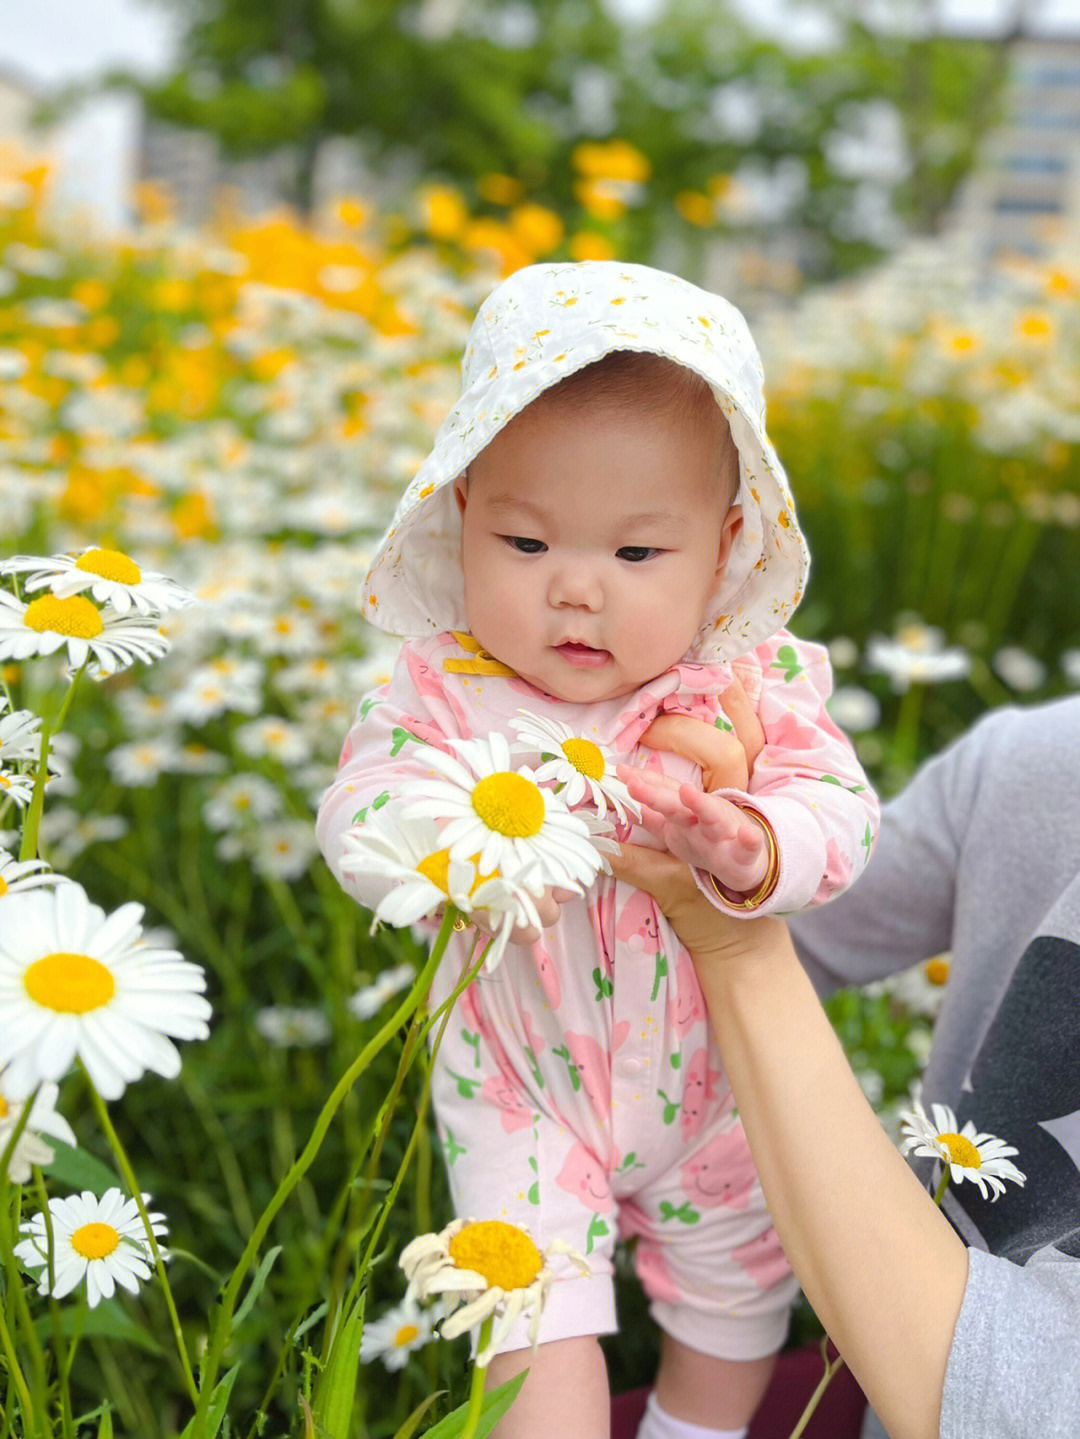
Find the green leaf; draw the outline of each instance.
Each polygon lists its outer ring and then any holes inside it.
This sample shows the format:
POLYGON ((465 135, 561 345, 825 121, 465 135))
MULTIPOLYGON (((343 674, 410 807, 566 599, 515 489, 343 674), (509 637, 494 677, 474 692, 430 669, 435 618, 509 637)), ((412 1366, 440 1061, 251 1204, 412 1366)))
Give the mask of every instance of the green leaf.
MULTIPOLYGON (((152 1354, 159 1355, 164 1352, 161 1346, 144 1327, 130 1318, 117 1299, 104 1300, 92 1309, 79 1305, 62 1307, 60 1313, 60 1329, 64 1338, 81 1337, 99 1337, 137 1345, 152 1354)), ((43 1314, 34 1324, 43 1339, 51 1332, 51 1317, 43 1314)))
MULTIPOLYGON (((481 1414, 475 1432, 475 1439, 485 1439, 508 1409, 515 1398, 530 1370, 526 1369, 505 1383, 485 1393, 482 1402, 481 1414)), ((426 1432, 425 1439, 451 1439, 462 1432, 468 1401, 426 1432)))
POLYGON ((101 1417, 101 1421, 99 1426, 97 1439, 113 1439, 114 1434, 111 1416, 111 1410, 106 1410, 101 1417))
POLYGON ((394 1436, 394 1439, 410 1439, 415 1432, 421 1419, 429 1407, 440 1397, 448 1391, 440 1390, 426 1397, 407 1419, 394 1436))
MULTIPOLYGON (((240 1367, 238 1362, 219 1382, 214 1390, 208 1408, 204 1424, 201 1431, 202 1439, 214 1439, 219 1431, 226 1414, 226 1410, 231 1391, 240 1367)), ((194 1417, 180 1434, 180 1439, 194 1439, 194 1417)))
POLYGON ((246 1317, 251 1310, 265 1285, 274 1262, 282 1250, 282 1246, 273 1246, 264 1258, 253 1280, 248 1292, 233 1318, 233 1328, 237 1327, 246 1317))
POLYGON ((41 1166, 43 1171, 76 1191, 89 1190, 99 1199, 109 1188, 125 1188, 122 1181, 107 1165, 85 1150, 73 1147, 49 1135, 47 1142, 54 1151, 54 1158, 51 1163, 41 1166))
POLYGON ((337 1323, 325 1366, 316 1383, 313 1405, 313 1412, 318 1432, 328 1439, 349 1439, 357 1381, 360 1341, 362 1335, 365 1294, 361 1293, 345 1318, 337 1323))

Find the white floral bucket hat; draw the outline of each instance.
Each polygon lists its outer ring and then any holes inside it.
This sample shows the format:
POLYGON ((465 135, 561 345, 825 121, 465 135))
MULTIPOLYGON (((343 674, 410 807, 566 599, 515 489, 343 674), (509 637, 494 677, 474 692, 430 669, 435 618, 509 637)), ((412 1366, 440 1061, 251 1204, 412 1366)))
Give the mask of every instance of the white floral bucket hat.
POLYGON ((736 659, 777 632, 797 606, 805 588, 810 558, 797 523, 787 477, 767 436, 761 360, 742 314, 726 301, 678 277, 644 266, 607 261, 536 264, 517 271, 488 296, 477 313, 464 354, 462 394, 439 429, 432 449, 403 496, 365 577, 362 594, 365 618, 380 629, 406 638, 468 628, 461 561, 462 519, 453 496, 453 483, 507 422, 564 377, 616 350, 636 350, 662 355, 696 372, 710 384, 739 453, 742 527, 731 550, 720 591, 685 659, 705 663, 736 659))

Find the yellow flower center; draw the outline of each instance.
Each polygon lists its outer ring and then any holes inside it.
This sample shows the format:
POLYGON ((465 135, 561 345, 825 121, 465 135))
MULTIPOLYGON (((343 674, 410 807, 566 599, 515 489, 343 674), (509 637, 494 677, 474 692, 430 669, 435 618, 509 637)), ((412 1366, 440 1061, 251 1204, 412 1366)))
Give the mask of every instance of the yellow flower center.
POLYGON ((949 959, 939 956, 925 962, 924 973, 928 983, 937 986, 944 986, 948 980, 950 969, 949 959))
POLYGON ((956 1164, 975 1169, 981 1168, 981 1159, 978 1149, 970 1140, 959 1134, 951 1132, 937 1134, 937 1141, 944 1145, 948 1152, 950 1162, 956 1164))
POLYGON ((587 739, 576 737, 563 742, 562 747, 564 755, 577 770, 588 778, 594 780, 603 778, 605 771, 603 754, 599 747, 587 739))
POLYGON ((91 601, 80 595, 64 598, 48 594, 34 600, 28 604, 23 616, 26 627, 37 632, 50 631, 74 637, 88 639, 101 634, 104 628, 100 613, 91 601))
POLYGON ((99 1222, 90 1222, 75 1230, 71 1237, 71 1243, 74 1250, 88 1260, 101 1259, 114 1252, 120 1242, 120 1236, 112 1226, 99 1222))
POLYGON ((419 1328, 415 1324, 406 1323, 397 1330, 393 1337, 393 1343, 396 1348, 402 1348, 416 1340, 419 1335, 419 1328))
POLYGON ((474 810, 488 828, 509 837, 530 837, 541 831, 545 816, 544 800, 539 787, 522 775, 509 771, 495 773, 479 781, 473 789, 471 798, 474 810))
POLYGON ((9 887, 4 879, 0 876, 0 897, 2 897, 9 892, 9 887))
POLYGON ((543 1257, 530 1237, 518 1227, 501 1221, 484 1221, 466 1225, 449 1241, 448 1252, 458 1267, 482 1275, 489 1286, 509 1290, 526 1288, 537 1278, 543 1266, 543 1257))
POLYGON ((93 549, 82 555, 75 563, 75 568, 121 584, 132 585, 139 583, 142 577, 140 567, 125 554, 118 551, 103 549, 93 549))
MULTIPOLYGON (((449 896, 448 883, 449 857, 449 848, 443 848, 428 855, 416 865, 415 869, 449 896)), ((486 875, 477 875, 469 892, 471 896, 481 884, 493 878, 499 877, 500 872, 498 868, 486 875)), ((471 861, 475 867, 480 859, 480 851, 471 856, 471 861)))
POLYGON ((1 1094, 0 1096, 0 1120, 6 1119, 10 1113, 10 1107, 1 1094))
POLYGON ((33 962, 24 973, 23 982, 28 995, 40 1006, 61 1013, 81 1014, 100 1008, 109 1002, 115 991, 115 982, 112 972, 102 963, 88 955, 64 952, 52 952, 33 962))

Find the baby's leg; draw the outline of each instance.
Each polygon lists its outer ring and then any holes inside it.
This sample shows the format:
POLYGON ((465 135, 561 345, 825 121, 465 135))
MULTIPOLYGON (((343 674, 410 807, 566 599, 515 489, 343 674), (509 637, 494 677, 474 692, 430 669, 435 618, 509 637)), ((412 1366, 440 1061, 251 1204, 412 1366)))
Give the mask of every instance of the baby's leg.
POLYGON ((729 1360, 710 1356, 690 1348, 670 1335, 662 1334, 660 1363, 653 1390, 658 1405, 666 1416, 703 1429, 737 1432, 748 1424, 764 1396, 776 1362, 776 1355, 750 1360, 729 1360))
POLYGON ((513 1403, 493 1433, 493 1439, 548 1439, 552 1434, 580 1439, 610 1439, 610 1407, 606 1365, 598 1339, 591 1335, 539 1344, 535 1354, 528 1348, 498 1354, 489 1362, 486 1388, 494 1388, 528 1367, 530 1372, 513 1403))

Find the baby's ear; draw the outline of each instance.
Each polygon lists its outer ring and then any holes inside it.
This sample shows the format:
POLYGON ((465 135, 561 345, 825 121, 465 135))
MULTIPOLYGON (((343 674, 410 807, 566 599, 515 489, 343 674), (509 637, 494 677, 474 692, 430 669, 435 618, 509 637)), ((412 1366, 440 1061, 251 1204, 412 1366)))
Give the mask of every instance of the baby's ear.
POLYGON ((467 499, 467 490, 468 486, 467 471, 456 479, 453 485, 454 495, 460 514, 464 515, 467 499))

